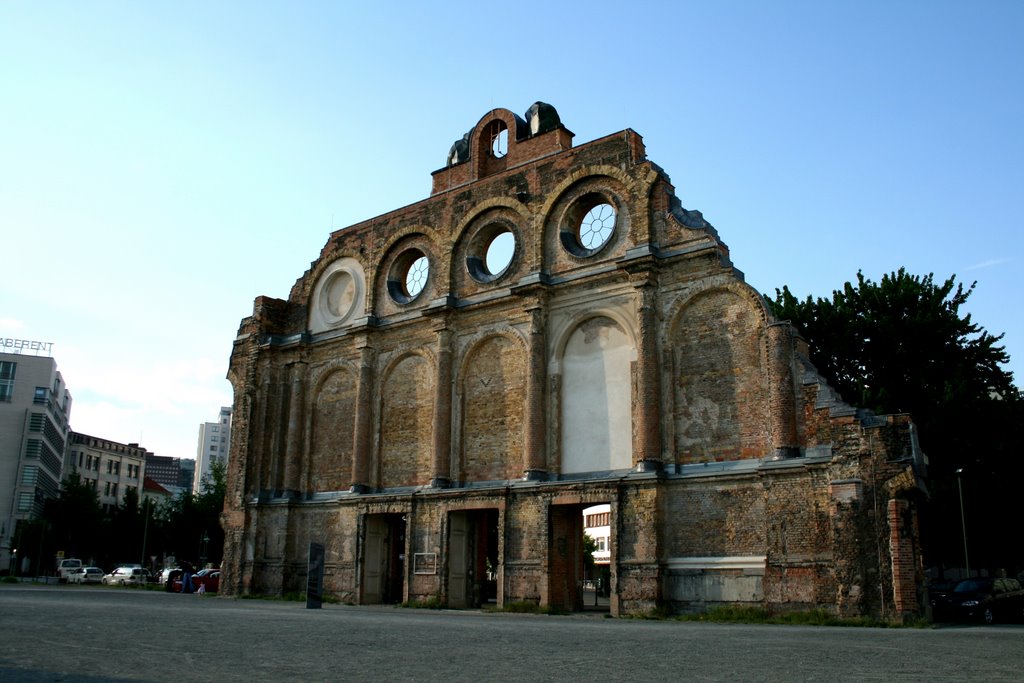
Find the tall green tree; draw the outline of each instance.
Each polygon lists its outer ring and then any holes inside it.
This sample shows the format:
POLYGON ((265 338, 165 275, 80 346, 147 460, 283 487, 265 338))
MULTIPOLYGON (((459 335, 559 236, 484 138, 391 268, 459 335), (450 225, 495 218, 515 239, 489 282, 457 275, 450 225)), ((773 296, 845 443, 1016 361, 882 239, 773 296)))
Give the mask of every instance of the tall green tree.
POLYGON ((104 515, 95 489, 81 478, 77 472, 72 472, 63 480, 58 496, 46 502, 41 520, 49 529, 49 540, 44 552, 51 556, 60 551, 64 552, 65 557, 76 557, 88 560, 96 556, 101 541, 106 535, 106 529, 104 515))
POLYGON ((929 485, 932 493, 922 524, 926 540, 926 560, 938 565, 961 566, 965 563, 959 499, 962 490, 974 567, 1024 568, 1024 549, 1013 549, 1009 540, 995 532, 1001 521, 1020 517, 1019 497, 1006 487, 1024 474, 1020 457, 1022 400, 1011 373, 1004 368, 1010 357, 1000 343, 1003 335, 992 335, 962 310, 976 286, 956 283, 955 275, 937 283, 932 275, 911 275, 902 268, 874 282, 858 271, 855 283, 848 282, 828 298, 797 298, 785 286, 768 302, 777 318, 793 322, 808 343, 812 363, 848 403, 880 413, 909 413, 917 425, 920 443, 930 462, 929 485))
POLYGON ((186 560, 197 566, 204 563, 219 564, 223 556, 224 533, 220 523, 220 516, 223 510, 226 488, 226 471, 223 464, 215 462, 211 464, 210 474, 203 479, 200 493, 195 494, 190 491, 183 492, 157 510, 151 523, 155 536, 150 542, 152 551, 174 556, 180 561, 186 560))

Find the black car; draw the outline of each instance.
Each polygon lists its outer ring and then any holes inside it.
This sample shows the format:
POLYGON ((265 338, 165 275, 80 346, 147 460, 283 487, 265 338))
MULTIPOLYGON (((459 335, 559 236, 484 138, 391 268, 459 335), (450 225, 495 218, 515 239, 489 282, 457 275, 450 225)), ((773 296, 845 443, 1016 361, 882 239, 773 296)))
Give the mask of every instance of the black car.
POLYGON ((979 620, 989 624, 999 621, 1021 621, 1024 617, 1024 590, 1017 579, 1009 578, 972 578, 959 582, 949 594, 932 597, 933 617, 937 620, 979 620))

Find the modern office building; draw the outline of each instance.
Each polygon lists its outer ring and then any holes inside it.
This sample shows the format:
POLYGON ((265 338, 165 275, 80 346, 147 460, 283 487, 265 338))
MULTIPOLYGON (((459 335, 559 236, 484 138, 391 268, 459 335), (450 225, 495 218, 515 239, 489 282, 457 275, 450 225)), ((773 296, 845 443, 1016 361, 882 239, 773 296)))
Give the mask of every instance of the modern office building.
POLYGON ((146 477, 158 484, 172 495, 176 495, 185 490, 191 491, 194 472, 195 461, 191 459, 156 455, 148 452, 146 459, 146 477))
POLYGON ((610 504, 605 503, 583 509, 582 513, 584 518, 584 534, 592 539, 595 547, 593 553, 594 563, 598 565, 609 565, 611 549, 610 504))
POLYGON ((125 444, 72 431, 72 438, 68 462, 69 466, 68 471, 77 471, 84 482, 90 484, 96 492, 100 503, 105 512, 123 503, 126 493, 133 492, 141 499, 142 493, 140 487, 144 481, 147 451, 136 443, 125 444))
POLYGON ((69 432, 69 421, 72 399, 54 360, 49 354, 52 343, 7 339, 0 339, 0 348, 14 350, 0 353, 0 570, 13 569, 17 522, 41 513, 46 500, 58 495, 69 432))
POLYGON ((222 407, 217 421, 204 423, 200 426, 195 464, 195 470, 192 487, 194 493, 201 493, 204 478, 209 474, 211 464, 216 461, 227 464, 230 442, 232 407, 222 407))

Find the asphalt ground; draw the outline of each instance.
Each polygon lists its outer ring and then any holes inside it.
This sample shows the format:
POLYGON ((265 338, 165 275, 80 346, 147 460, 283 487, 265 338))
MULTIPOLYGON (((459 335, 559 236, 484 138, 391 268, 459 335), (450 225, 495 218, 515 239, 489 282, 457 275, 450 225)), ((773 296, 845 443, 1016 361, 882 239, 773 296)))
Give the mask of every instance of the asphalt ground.
POLYGON ((595 614, 555 616, 332 605, 308 611, 302 603, 184 595, 127 588, 0 584, 0 681, 483 681, 929 681, 1024 681, 1024 625, 964 626, 923 629, 894 629, 716 624, 607 618, 595 614))

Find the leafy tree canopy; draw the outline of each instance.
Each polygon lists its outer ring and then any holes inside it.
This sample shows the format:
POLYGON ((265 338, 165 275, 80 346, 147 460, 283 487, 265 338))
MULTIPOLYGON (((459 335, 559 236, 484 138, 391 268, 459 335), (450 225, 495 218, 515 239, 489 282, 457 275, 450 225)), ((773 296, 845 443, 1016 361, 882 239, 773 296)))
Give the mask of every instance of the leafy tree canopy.
POLYGON ((961 310, 976 286, 957 283, 954 276, 937 283, 931 274, 915 277, 902 268, 874 282, 858 271, 855 283, 848 282, 828 298, 796 298, 786 286, 767 302, 778 319, 792 321, 808 343, 811 360, 826 380, 849 403, 881 413, 909 413, 919 428, 919 440, 930 461, 930 498, 923 526, 933 563, 963 566, 959 495, 962 485, 970 532, 978 567, 985 563, 992 567, 1024 566, 1024 551, 1012 548, 993 530, 1001 527, 997 520, 1020 518, 1018 495, 1013 491, 1024 472, 1019 452, 1024 435, 1024 403, 1011 373, 1004 368, 1009 359, 999 335, 990 334, 961 310))
POLYGON ((1020 398, 1011 373, 1003 369, 1009 358, 998 336, 991 335, 960 310, 975 288, 975 282, 966 288, 951 277, 937 284, 932 276, 912 276, 902 268, 876 283, 857 272, 856 284, 848 282, 828 298, 798 300, 785 286, 769 304, 777 318, 791 321, 808 342, 811 359, 828 382, 850 403, 880 413, 910 413, 921 428, 922 444, 940 450, 955 422, 975 415, 980 407, 990 407, 994 401, 1014 401, 1020 398))

